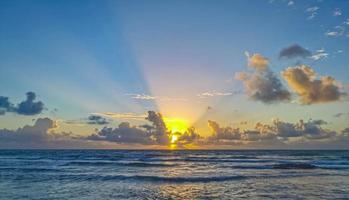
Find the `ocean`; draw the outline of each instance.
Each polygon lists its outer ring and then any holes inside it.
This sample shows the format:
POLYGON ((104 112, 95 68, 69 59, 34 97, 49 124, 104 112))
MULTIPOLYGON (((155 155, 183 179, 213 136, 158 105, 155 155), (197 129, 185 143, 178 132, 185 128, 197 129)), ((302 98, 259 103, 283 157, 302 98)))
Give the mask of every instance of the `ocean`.
POLYGON ((48 200, 55 199, 349 199, 349 151, 303 150, 172 150, 141 151, 137 150, 0 150, 0 199, 43 199, 48 200))

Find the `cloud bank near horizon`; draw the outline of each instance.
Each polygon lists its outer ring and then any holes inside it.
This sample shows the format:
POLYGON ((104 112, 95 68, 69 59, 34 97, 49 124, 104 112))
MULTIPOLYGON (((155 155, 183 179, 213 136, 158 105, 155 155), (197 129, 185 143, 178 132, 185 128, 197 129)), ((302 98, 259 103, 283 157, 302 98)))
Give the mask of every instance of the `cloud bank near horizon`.
POLYGON ((243 129, 240 127, 222 126, 215 121, 209 120, 208 125, 211 131, 210 136, 204 137, 198 133, 194 127, 191 127, 186 131, 182 133, 171 133, 166 127, 161 114, 153 111, 148 111, 148 116, 144 119, 150 123, 138 126, 133 126, 128 122, 122 122, 115 128, 109 127, 105 127, 97 131, 86 136, 79 136, 72 133, 60 133, 54 132, 58 125, 55 121, 49 118, 40 118, 35 121, 33 125, 27 125, 16 130, 0 129, 0 148, 88 148, 92 147, 101 148, 107 143, 116 148, 120 145, 128 144, 131 149, 133 145, 149 146, 168 147, 171 143, 171 135, 176 135, 178 139, 176 143, 179 148, 186 148, 186 145, 195 145, 204 148, 211 146, 219 148, 223 146, 227 148, 261 147, 266 148, 285 148, 300 147, 307 148, 307 144, 312 144, 314 147, 325 146, 329 147, 346 148, 349 141, 349 127, 339 132, 325 128, 328 123, 323 120, 300 120, 295 123, 274 119, 270 124, 256 123, 254 127, 249 129, 243 129))

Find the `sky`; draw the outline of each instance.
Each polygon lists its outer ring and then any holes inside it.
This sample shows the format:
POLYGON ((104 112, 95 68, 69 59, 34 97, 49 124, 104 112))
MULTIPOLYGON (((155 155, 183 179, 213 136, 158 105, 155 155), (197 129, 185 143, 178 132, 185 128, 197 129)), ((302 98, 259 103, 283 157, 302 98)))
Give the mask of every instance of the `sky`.
POLYGON ((232 1, 194 0, 177 1, 137 0, 124 1, 92 0, 77 1, 3 0, 0 4, 0 148, 159 148, 163 149, 218 148, 238 149, 243 148, 349 148, 349 138, 348 58, 349 49, 349 1, 311 0, 236 0, 232 1))

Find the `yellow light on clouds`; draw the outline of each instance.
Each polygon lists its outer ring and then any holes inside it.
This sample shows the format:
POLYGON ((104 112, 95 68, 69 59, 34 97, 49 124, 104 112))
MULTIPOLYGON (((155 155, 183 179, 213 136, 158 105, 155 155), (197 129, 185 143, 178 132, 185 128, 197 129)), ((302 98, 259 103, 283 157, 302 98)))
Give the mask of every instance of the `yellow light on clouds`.
POLYGON ((188 128, 188 124, 187 120, 182 119, 178 118, 166 118, 165 116, 164 121, 166 125, 167 129, 171 131, 171 133, 177 133, 175 132, 184 133, 188 128))

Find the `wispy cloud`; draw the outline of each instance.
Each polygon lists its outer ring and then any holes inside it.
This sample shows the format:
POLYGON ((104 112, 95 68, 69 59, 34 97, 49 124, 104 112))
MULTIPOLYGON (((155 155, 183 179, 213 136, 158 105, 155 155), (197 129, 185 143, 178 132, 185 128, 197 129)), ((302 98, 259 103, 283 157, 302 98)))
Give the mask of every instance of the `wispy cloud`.
POLYGON ((210 91, 208 92, 204 92, 197 95, 200 98, 202 98, 215 97, 220 96, 230 96, 234 94, 231 92, 220 92, 214 91, 210 91))
POLYGON ((296 3, 295 2, 291 0, 291 2, 290 0, 287 4, 288 6, 292 6, 296 3))
POLYGON ((187 99, 185 98, 169 97, 164 97, 154 96, 146 94, 131 94, 133 93, 129 94, 129 93, 124 95, 129 96, 131 96, 132 99, 142 100, 149 101, 155 100, 164 101, 187 101, 187 99))
POLYGON ((324 59, 325 59, 330 55, 323 49, 318 49, 320 50, 316 50, 316 51, 310 58, 316 61, 324 59))
POLYGON ((127 96, 131 96, 132 99, 147 100, 153 100, 157 99, 157 97, 145 94, 124 94, 127 96))
POLYGON ((112 119, 133 120, 145 120, 146 116, 145 114, 129 113, 124 113, 108 112, 104 112, 100 113, 91 113, 94 115, 100 115, 105 117, 114 118, 112 119))
POLYGON ((313 19, 317 15, 319 8, 320 7, 314 6, 312 7, 310 7, 306 9, 306 12, 310 15, 306 18, 309 20, 313 19))

